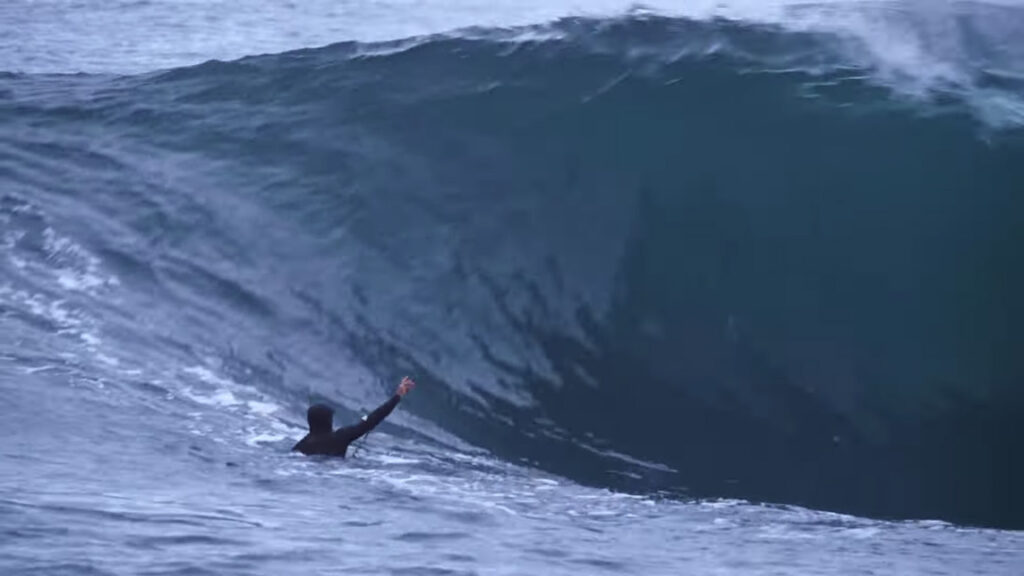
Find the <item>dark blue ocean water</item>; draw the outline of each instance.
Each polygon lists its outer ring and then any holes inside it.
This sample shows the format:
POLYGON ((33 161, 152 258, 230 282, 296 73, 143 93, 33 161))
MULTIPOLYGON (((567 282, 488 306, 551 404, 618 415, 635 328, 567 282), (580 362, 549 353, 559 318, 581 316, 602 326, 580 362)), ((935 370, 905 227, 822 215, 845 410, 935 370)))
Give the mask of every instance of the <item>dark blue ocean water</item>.
POLYGON ((597 2, 584 15, 560 5, 244 3, 71 3, 52 0, 0 7, 0 436, 0 574, 1021 574, 1024 566, 1024 392, 1019 327, 1024 320, 1024 97, 1024 11, 1014 5, 885 3, 631 9, 597 2), (381 403, 405 373, 421 385, 345 462, 291 455, 310 401, 330 403, 344 422, 381 403))

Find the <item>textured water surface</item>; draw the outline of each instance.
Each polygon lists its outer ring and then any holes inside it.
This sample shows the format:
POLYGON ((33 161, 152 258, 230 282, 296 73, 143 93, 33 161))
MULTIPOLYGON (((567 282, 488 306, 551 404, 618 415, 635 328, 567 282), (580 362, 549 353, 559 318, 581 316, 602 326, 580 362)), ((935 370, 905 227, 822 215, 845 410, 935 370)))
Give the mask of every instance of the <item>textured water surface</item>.
POLYGON ((620 3, 326 2, 15 2, 0 10, 0 574, 1020 574, 1024 565, 1021 359, 1024 223, 1023 11, 1014 3, 699 3, 631 8, 620 3), (343 462, 291 455, 310 402, 331 403, 342 425, 382 402, 407 373, 420 387, 343 462))

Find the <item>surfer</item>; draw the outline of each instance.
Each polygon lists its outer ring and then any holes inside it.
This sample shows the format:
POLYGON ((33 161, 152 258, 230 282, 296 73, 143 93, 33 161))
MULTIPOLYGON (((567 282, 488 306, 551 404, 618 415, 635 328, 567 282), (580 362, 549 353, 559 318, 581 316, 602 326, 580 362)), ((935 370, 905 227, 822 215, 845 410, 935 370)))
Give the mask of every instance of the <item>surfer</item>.
POLYGON ((312 405, 306 413, 310 432, 291 449, 307 455, 323 455, 344 457, 350 444, 371 431, 391 413, 406 394, 415 387, 415 382, 409 378, 403 378, 394 395, 387 401, 362 419, 359 423, 333 430, 334 409, 322 404, 312 405))

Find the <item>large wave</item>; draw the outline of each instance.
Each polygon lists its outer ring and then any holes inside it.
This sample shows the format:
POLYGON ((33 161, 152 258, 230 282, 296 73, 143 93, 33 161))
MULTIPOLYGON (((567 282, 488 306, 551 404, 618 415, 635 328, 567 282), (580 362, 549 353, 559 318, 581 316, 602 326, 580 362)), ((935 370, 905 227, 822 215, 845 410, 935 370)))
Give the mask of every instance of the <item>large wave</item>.
POLYGON ((92 250, 120 281, 121 296, 90 301, 114 350, 140 363, 159 364, 215 352, 244 367, 239 376, 300 412, 308 397, 321 396, 356 409, 379 395, 374 380, 414 371, 426 385, 415 409, 436 438, 446 431, 495 453, 594 484, 702 496, 733 496, 886 516, 930 516, 1019 527, 1022 440, 1019 341, 1024 275, 1016 262, 1024 237, 1024 145, 1012 113, 994 113, 976 79, 907 92, 822 32, 799 33, 723 20, 708 22, 635 15, 611 20, 573 19, 530 29, 482 30, 383 44, 351 43, 126 77, 8 74, 0 79, 0 162, 8 253, 37 252, 47 240, 33 220, 50 217, 92 250))

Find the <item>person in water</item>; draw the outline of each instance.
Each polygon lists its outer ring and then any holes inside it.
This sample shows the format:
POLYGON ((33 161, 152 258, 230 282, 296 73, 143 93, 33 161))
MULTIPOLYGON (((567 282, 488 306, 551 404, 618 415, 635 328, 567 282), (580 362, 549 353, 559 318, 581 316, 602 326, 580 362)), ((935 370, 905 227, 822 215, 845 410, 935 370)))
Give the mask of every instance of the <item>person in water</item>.
POLYGON ((383 421, 395 408, 403 397, 415 387, 415 382, 409 378, 403 378, 394 395, 387 401, 365 417, 357 424, 333 430, 334 409, 322 404, 315 404, 308 409, 307 418, 310 432, 291 449, 307 455, 321 455, 345 457, 348 448, 351 443, 367 434, 383 421))

